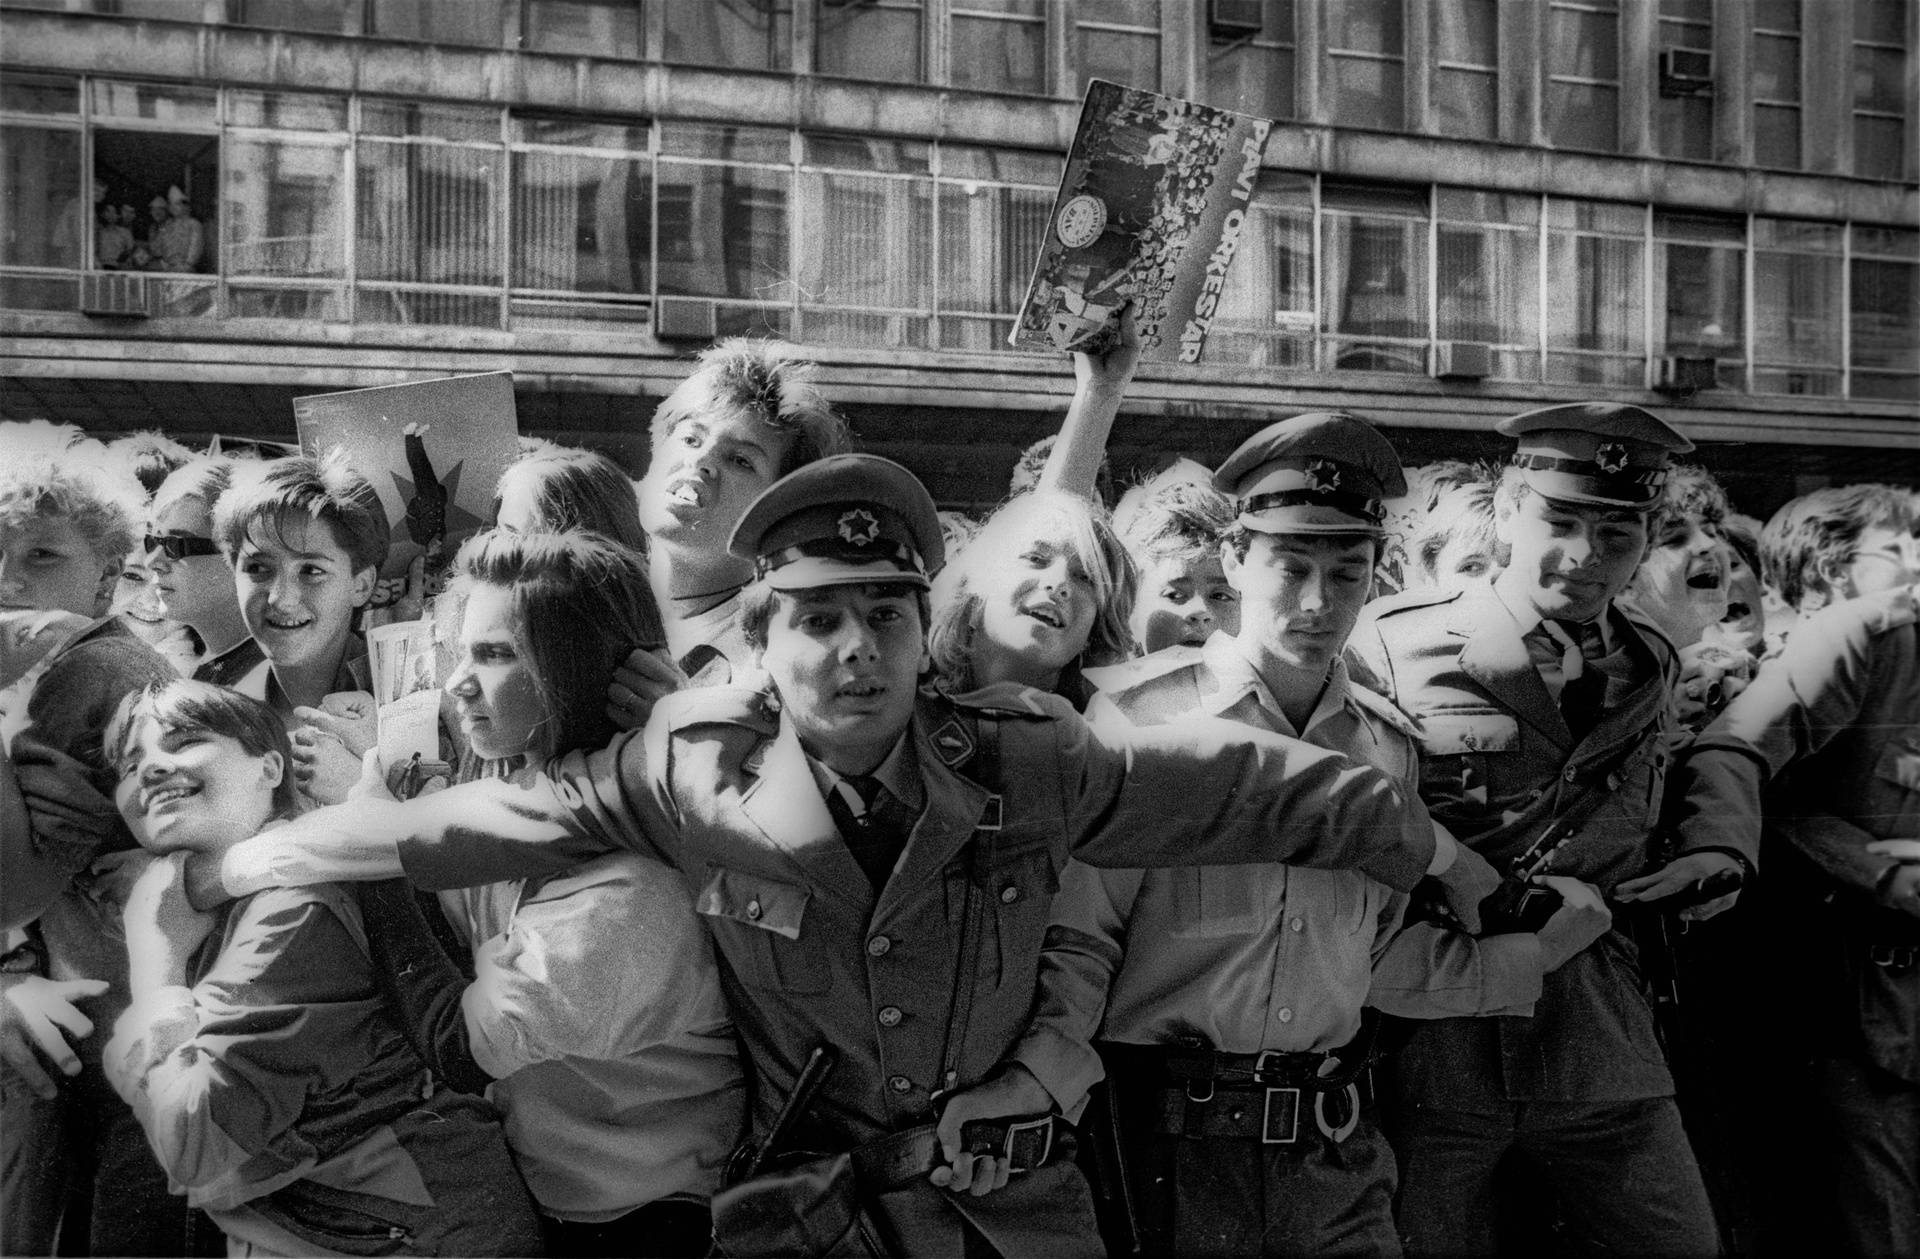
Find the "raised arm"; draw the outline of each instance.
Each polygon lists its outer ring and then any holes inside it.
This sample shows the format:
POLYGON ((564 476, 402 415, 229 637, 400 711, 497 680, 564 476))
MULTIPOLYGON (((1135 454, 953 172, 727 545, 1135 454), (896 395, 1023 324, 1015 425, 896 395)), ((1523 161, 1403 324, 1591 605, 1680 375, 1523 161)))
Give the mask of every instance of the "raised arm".
POLYGON ((1141 352, 1130 305, 1120 316, 1115 344, 1103 355, 1073 354, 1077 386, 1057 440, 1040 475, 1038 489, 1060 491, 1090 498, 1097 497, 1098 475, 1117 413, 1137 367, 1141 352))

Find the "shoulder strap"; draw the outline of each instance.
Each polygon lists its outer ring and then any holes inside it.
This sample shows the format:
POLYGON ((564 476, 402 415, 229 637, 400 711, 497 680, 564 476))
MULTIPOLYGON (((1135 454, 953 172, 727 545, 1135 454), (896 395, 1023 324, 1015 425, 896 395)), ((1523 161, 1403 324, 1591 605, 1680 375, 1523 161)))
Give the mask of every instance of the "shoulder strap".
POLYGON ((962 925, 942 1056, 939 1091, 947 1092, 958 1086, 960 1056, 965 1046, 981 939, 986 898, 984 884, 992 867, 992 854, 1002 823, 1002 802, 997 790, 1000 781, 999 724, 995 719, 977 720, 962 711, 958 718, 969 726, 974 748, 967 775, 990 793, 969 845, 968 869, 963 899, 962 925))

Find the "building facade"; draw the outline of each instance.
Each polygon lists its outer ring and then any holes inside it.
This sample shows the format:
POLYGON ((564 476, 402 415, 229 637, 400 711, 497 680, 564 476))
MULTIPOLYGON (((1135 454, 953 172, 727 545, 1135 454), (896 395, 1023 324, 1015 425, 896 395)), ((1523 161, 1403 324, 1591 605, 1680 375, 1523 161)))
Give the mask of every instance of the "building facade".
POLYGON ((1488 451, 1491 421, 1534 404, 1599 397, 1654 406, 1690 433, 1750 511, 1830 480, 1920 480, 1920 191, 1915 0, 0 0, 0 357, 7 417, 286 440, 294 395, 468 371, 513 370, 523 427, 644 460, 646 418, 707 338, 737 332, 785 335, 814 348, 864 447, 903 459, 954 505, 993 502, 1020 447, 1056 427, 1072 382, 1064 360, 1006 349, 1088 78, 1114 79, 1280 120, 1203 364, 1146 366, 1115 431, 1119 472, 1169 450, 1215 460, 1256 425, 1308 408, 1348 407, 1386 426, 1409 460, 1488 451))

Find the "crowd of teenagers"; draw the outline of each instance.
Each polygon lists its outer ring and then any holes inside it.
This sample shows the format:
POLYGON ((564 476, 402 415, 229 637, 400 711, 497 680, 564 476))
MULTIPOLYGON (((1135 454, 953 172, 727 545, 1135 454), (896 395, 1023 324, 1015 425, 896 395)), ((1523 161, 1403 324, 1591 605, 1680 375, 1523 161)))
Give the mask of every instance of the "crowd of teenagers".
POLYGON ((1132 347, 1077 360, 1079 386, 1057 440, 1032 452, 985 520, 941 511, 907 468, 858 452, 794 346, 736 339, 710 348, 652 418, 650 462, 638 481, 605 455, 531 439, 498 484, 493 525, 375 608, 390 524, 372 488, 338 452, 260 460, 195 454, 157 433, 102 441, 48 422, 0 425, 0 783, 6 1255, 1336 1255, 1920 1253, 1920 542, 1920 494, 1883 484, 1820 489, 1749 520, 1667 421, 1630 404, 1551 405, 1501 422, 1510 461, 1403 468, 1387 435, 1350 413, 1304 413, 1253 431, 1216 470, 1169 455, 1113 501, 1102 451, 1133 369, 1132 347), (377 620, 427 618, 441 662, 441 762, 381 763, 364 634, 377 620))

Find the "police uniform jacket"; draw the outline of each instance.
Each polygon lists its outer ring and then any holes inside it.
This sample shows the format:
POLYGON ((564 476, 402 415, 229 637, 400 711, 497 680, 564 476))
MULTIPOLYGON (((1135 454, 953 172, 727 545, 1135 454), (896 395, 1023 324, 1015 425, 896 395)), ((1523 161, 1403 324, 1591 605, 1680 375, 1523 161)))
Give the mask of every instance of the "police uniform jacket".
POLYGON ((1820 989, 1839 1003, 1816 1014, 1832 1024, 1815 1030, 1910 1083, 1920 1083, 1920 974, 1913 959, 1920 946, 1920 918, 1882 903, 1878 893, 1894 862, 1866 851, 1872 840, 1920 837, 1920 615, 1915 588, 1909 587, 1835 604, 1806 619, 1696 743, 1680 769, 1681 832, 1696 843, 1746 844, 1765 827, 1769 850, 1781 848, 1783 878, 1768 881, 1794 896, 1797 928, 1811 929, 1798 953, 1814 961, 1820 989))
MULTIPOLYGON (((1535 665, 1514 615, 1490 584, 1459 592, 1414 592, 1371 604, 1349 643, 1367 671, 1421 727, 1422 795, 1437 820, 1503 871, 1589 786, 1604 792, 1598 808, 1553 860, 1550 872, 1580 878, 1608 893, 1617 882, 1648 872, 1662 802, 1676 654, 1662 634, 1614 606, 1607 612, 1614 651, 1627 659, 1610 663, 1601 715, 1584 737, 1575 739, 1535 665)), ((1641 982, 1635 946, 1617 927, 1545 978, 1533 1018, 1452 1019, 1420 1024, 1400 1060, 1402 1088, 1416 1096, 1464 1110, 1526 1100, 1599 1103, 1671 1095, 1672 1083, 1641 982)))
MULTIPOLYGON (((796 1137, 805 1148, 842 1149, 931 1121, 949 1030, 970 879, 981 911, 977 966, 960 978, 972 998, 954 1086, 977 1084, 1002 1060, 1028 1022, 1041 943, 1059 870, 1070 851, 1095 864, 1141 866, 1186 861, 1283 860, 1303 865, 1357 866, 1393 888, 1409 890, 1433 857, 1433 832, 1422 808, 1389 777, 1319 749, 1218 721, 1138 734, 1119 744, 1097 739, 1058 697, 1002 686, 962 700, 924 694, 907 736, 926 794, 896 869, 876 896, 837 832, 795 733, 756 691, 725 687, 679 692, 660 701, 647 728, 589 756, 570 755, 528 784, 478 782, 387 812, 409 876, 426 888, 449 888, 563 869, 608 846, 641 847, 679 869, 715 942, 725 989, 747 1052, 754 1136, 765 1133, 812 1048, 828 1042, 841 1056, 796 1137), (983 727, 998 752, 980 753, 983 727)), ((962 1211, 1005 1253, 1056 1253, 1063 1242, 1044 1231, 1063 1217, 1050 1193, 1073 1192, 1065 1171, 1031 1174, 985 1199, 948 1195, 921 1181, 881 1201, 907 1253, 958 1253, 962 1211)), ((330 825, 368 837, 369 815, 347 806, 299 820, 323 850, 330 825)))

